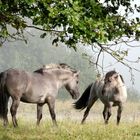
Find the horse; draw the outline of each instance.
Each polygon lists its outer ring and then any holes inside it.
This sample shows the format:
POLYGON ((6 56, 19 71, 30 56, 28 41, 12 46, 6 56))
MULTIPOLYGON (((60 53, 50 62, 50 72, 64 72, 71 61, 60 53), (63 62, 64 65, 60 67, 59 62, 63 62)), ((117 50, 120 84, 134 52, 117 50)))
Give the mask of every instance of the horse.
POLYGON ((114 71, 108 71, 110 72, 106 73, 105 78, 98 78, 95 82, 90 84, 86 89, 81 96, 74 104, 74 108, 77 109, 82 110, 86 108, 83 118, 81 122, 83 124, 85 121, 88 115, 91 108, 95 102, 99 99, 101 100, 101 101, 104 105, 103 116, 105 124, 108 124, 109 119, 111 115, 111 108, 114 106, 118 106, 117 115, 117 124, 119 124, 120 123, 121 115, 123 109, 123 105, 126 101, 127 97, 127 91, 123 78, 120 74, 113 70, 114 71))
POLYGON ((68 92, 69 92, 73 99, 77 99, 80 96, 78 87, 79 75, 79 71, 76 70, 72 68, 66 64, 56 64, 54 65, 50 65, 47 67, 43 67, 33 72, 29 72, 22 70, 16 69, 12 69, 12 68, 0 73, 0 116, 3 120, 3 125, 7 127, 8 121, 8 116, 7 118, 8 110, 8 105, 9 97, 13 98, 12 99, 12 104, 10 108, 10 110, 12 118, 13 126, 17 128, 18 125, 16 117, 18 106, 19 108, 20 101, 27 103, 37 104, 37 125, 39 125, 42 118, 42 111, 43 105, 47 103, 52 120, 53 124, 53 125, 57 126, 56 115, 54 110, 55 108, 55 100, 58 94, 58 92, 61 87, 65 87, 68 92))

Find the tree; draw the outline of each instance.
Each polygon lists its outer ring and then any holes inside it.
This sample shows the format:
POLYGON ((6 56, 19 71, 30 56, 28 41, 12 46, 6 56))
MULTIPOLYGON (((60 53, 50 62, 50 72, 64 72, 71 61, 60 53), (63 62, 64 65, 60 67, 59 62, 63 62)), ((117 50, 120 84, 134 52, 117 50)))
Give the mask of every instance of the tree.
MULTIPOLYGON (((85 51, 79 48, 78 48, 77 52, 71 49, 63 47, 52 47, 49 38, 43 40, 43 44, 41 39, 37 37, 41 34, 37 31, 35 29, 32 33, 37 35, 32 37, 33 36, 28 35, 28 43, 25 48, 25 46, 24 42, 20 41, 12 42, 8 43, 9 47, 2 47, 0 51, 0 72, 10 68, 16 68, 21 69, 32 72, 38 69, 44 65, 46 65, 50 63, 65 63, 67 64, 78 71, 80 71, 79 82, 79 90, 81 94, 89 84, 95 80, 96 74, 94 67, 90 67, 88 60, 84 59, 81 58, 84 56, 80 55, 85 51)), ((60 89, 60 93, 58 97, 61 99, 68 99, 72 98, 70 96, 65 89, 60 89)))
POLYGON ((135 5, 133 6, 131 2, 134 0, 105 0, 102 2, 98 0, 44 0, 0 0, 0 44, 2 45, 5 41, 18 39, 26 41, 24 34, 27 28, 33 28, 44 31, 39 37, 44 38, 48 32, 55 36, 52 43, 58 44, 58 42, 61 42, 72 48, 77 49, 77 44, 81 43, 85 45, 91 45, 94 51, 95 47, 98 51, 97 58, 95 64, 98 65, 98 61, 101 53, 105 52, 109 54, 113 57, 118 61, 122 63, 131 69, 133 68, 123 61, 124 57, 128 55, 128 50, 124 49, 120 50, 119 47, 115 51, 111 46, 122 43, 128 44, 134 40, 139 40, 140 34, 140 23, 139 16, 137 17, 129 18, 129 15, 134 13, 136 10, 140 14, 140 6, 135 5), (123 9, 119 12, 121 7, 123 9))

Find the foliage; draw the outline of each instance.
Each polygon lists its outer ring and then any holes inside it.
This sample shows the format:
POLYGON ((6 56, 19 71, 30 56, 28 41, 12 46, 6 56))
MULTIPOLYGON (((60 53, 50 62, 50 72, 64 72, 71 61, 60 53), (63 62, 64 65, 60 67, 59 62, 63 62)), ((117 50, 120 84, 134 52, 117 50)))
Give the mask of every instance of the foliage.
MULTIPOLYGON (((103 2, 95 0, 60 0, 62 1, 54 0, 42 0, 38 1, 34 0, 0 0, 0 26, 1 30, 0 34, 1 40, 5 41, 8 37, 15 39, 17 38, 25 40, 23 33, 24 29, 29 28, 34 28, 55 33, 56 37, 53 41, 53 43, 57 43, 58 41, 63 42, 70 47, 76 48, 76 44, 80 42, 85 44, 102 43, 106 43, 109 41, 113 41, 118 39, 123 36, 127 36, 128 38, 133 37, 138 40, 140 36, 140 30, 139 32, 140 22, 139 17, 131 18, 133 19, 128 19, 129 14, 135 11, 140 12, 140 8, 136 4, 134 8, 131 5, 132 0, 106 0, 103 2), (124 15, 122 15, 118 12, 121 6, 123 9, 124 15), (10 33, 9 26, 17 30, 15 30, 10 33), (32 25, 27 22, 27 18, 31 20, 32 25)), ((47 35, 45 31, 40 37, 43 38, 47 35)))
POLYGON ((4 43, 8 41, 19 40, 23 40, 27 44, 27 40, 25 32, 33 33, 27 30, 33 28, 42 31, 40 38, 46 38, 48 31, 54 37, 52 43, 58 46, 59 42, 63 43, 67 46, 76 50, 80 44, 87 46, 87 45, 92 47, 92 50, 99 53, 92 63, 94 64, 103 70, 103 65, 99 63, 99 58, 106 53, 115 59, 115 63, 119 62, 128 67, 131 74, 133 69, 139 71, 139 70, 130 64, 130 62, 137 63, 139 62, 139 57, 136 58, 137 60, 132 61, 125 58, 128 56, 129 49, 125 47, 120 48, 121 45, 131 46, 132 41, 138 41, 140 36, 140 22, 139 18, 140 10, 140 6, 133 4, 133 0, 70 0, 60 0, 62 1, 54 0, 38 0, 40 1, 32 0, 0 0, 0 46, 3 46, 4 43), (120 45, 120 46, 116 46, 116 44, 120 45))
MULTIPOLYGON (((32 33, 37 36, 33 36, 27 35, 28 39, 28 43, 25 47, 25 44, 21 41, 14 42, 8 43, 8 46, 0 48, 0 71, 3 71, 7 69, 12 67, 13 68, 23 69, 29 71, 33 71, 41 67, 45 64, 54 63, 65 63, 69 65, 77 70, 80 70, 80 77, 79 84, 80 90, 82 93, 84 89, 95 79, 95 75, 96 73, 94 67, 95 66, 90 66, 88 60, 84 59, 82 56, 82 54, 85 50, 79 48, 76 53, 75 51, 68 48, 62 47, 56 47, 52 46, 49 35, 44 39, 43 40, 37 37, 40 35, 40 32, 36 32, 36 30, 33 30, 32 33)), ((64 99, 68 98, 67 99, 72 97, 65 90, 61 90, 63 91, 60 91, 59 98, 64 99)))

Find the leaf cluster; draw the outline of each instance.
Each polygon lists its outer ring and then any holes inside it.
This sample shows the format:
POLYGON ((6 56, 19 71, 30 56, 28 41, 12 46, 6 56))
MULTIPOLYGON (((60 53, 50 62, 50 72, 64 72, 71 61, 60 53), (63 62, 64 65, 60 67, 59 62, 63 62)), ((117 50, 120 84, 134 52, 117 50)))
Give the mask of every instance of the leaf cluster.
MULTIPOLYGON (((55 34, 57 38, 52 42, 57 44, 59 41, 64 43, 70 47, 76 48, 76 44, 80 42, 84 44, 102 43, 106 43, 122 37, 122 36, 126 36, 129 38, 133 36, 138 40, 140 36, 139 25, 140 27, 140 22, 139 17, 130 20, 128 17, 129 13, 134 13, 134 11, 140 12, 140 8, 136 4, 133 9, 131 5, 131 0, 106 0, 102 3, 97 0, 60 0, 62 1, 54 0, 0 0, 0 32, 1 44, 9 37, 16 39, 19 37, 24 40, 23 36, 22 36, 24 29, 31 27, 35 28, 55 34), (124 11, 124 15, 122 15, 118 12, 120 7, 123 7, 124 11), (8 26, 9 26, 15 29, 15 33, 8 31, 8 26), (27 18, 31 20, 31 25, 27 22, 27 18)), ((40 36, 43 38, 47 35, 44 33, 40 36)))

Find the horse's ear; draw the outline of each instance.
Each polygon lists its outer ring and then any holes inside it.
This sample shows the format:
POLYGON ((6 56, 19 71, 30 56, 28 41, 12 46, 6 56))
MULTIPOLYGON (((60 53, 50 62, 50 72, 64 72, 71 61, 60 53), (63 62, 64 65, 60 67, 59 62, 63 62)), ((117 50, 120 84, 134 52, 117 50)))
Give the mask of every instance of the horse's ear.
POLYGON ((79 76, 80 71, 76 71, 78 72, 74 73, 74 76, 77 77, 79 76))
POLYGON ((121 74, 119 74, 122 81, 124 84, 124 80, 121 74))

